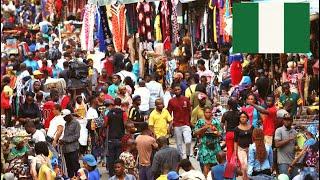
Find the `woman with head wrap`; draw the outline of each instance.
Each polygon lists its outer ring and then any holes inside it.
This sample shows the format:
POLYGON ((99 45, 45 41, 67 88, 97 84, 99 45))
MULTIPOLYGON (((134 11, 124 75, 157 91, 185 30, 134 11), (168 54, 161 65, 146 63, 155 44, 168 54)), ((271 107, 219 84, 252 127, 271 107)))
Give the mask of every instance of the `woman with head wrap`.
POLYGON ((19 158, 25 155, 28 151, 29 150, 25 143, 24 139, 25 138, 21 137, 15 136, 17 137, 13 137, 12 141, 13 145, 14 145, 16 146, 12 148, 10 152, 8 157, 8 161, 10 161, 16 158, 19 158))

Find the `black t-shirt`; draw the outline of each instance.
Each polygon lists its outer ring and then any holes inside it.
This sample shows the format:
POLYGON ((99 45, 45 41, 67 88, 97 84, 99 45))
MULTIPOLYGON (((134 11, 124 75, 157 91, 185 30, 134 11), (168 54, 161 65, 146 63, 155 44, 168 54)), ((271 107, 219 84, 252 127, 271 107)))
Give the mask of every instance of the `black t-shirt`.
POLYGON ((132 107, 129 110, 129 114, 128 119, 132 121, 137 129, 137 132, 141 132, 141 126, 144 121, 144 119, 140 112, 138 108, 132 107))
POLYGON ((234 136, 234 141, 238 143, 238 147, 239 146, 242 148, 248 148, 251 143, 252 145, 252 138, 253 128, 254 130, 253 126, 248 130, 242 130, 237 127, 236 126, 234 133, 235 131, 234 136))
POLYGON ((267 77, 263 76, 261 77, 259 77, 256 82, 256 84, 260 97, 264 98, 270 93, 269 89, 270 91, 270 81, 267 77))
POLYGON ((225 122, 227 123, 226 126, 226 132, 230 131, 234 131, 235 129, 239 124, 239 111, 228 111, 226 112, 225 112, 222 118, 222 121, 220 122, 225 123, 225 122))
POLYGON ((123 117, 123 113, 124 113, 122 109, 118 108, 114 108, 110 110, 107 115, 108 121, 107 125, 108 125, 109 128, 108 133, 108 138, 111 139, 116 139, 120 140, 123 136, 125 133, 124 121, 123 117))
POLYGON ((42 117, 41 116, 41 113, 39 108, 37 104, 33 103, 29 105, 26 103, 24 103, 24 104, 20 106, 19 113, 19 117, 24 118, 29 118, 33 119, 42 117))

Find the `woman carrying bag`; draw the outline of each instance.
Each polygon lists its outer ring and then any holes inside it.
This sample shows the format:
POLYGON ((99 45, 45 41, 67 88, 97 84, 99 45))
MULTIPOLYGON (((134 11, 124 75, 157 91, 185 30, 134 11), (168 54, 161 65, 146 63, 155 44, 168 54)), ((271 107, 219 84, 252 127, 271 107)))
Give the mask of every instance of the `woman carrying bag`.
POLYGON ((217 153, 221 151, 221 148, 219 143, 220 141, 219 137, 221 136, 222 129, 220 125, 220 123, 217 119, 213 118, 212 111, 213 110, 209 107, 205 107, 204 110, 204 114, 205 118, 203 119, 199 119, 195 126, 195 128, 194 133, 196 137, 200 139, 199 150, 198 154, 199 160, 201 165, 203 165, 203 172, 205 176, 207 175, 213 165, 217 164, 217 159, 216 157, 217 153))

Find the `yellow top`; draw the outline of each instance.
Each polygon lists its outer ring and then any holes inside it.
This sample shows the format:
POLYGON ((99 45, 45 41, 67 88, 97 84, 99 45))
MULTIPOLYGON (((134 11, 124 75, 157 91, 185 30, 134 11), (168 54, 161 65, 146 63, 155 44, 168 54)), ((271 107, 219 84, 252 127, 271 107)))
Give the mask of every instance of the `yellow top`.
POLYGON ((166 174, 164 175, 159 176, 156 180, 167 180, 167 175, 166 174))
POLYGON ((159 112, 155 109, 152 111, 149 117, 149 126, 153 126, 154 132, 156 136, 156 138, 158 138, 162 136, 165 136, 169 133, 167 132, 168 126, 168 122, 169 124, 172 120, 172 118, 168 110, 164 108, 161 113, 159 112))
POLYGON ((190 98, 191 98, 192 95, 195 91, 197 84, 192 84, 194 85, 190 85, 190 87, 188 87, 185 91, 185 97, 190 98))
POLYGON ((41 165, 38 176, 38 180, 47 180, 46 176, 46 172, 50 171, 51 175, 51 180, 54 180, 56 176, 56 173, 45 164, 41 165))
POLYGON ((204 112, 202 108, 200 108, 199 104, 192 112, 191 119, 191 123, 194 127, 199 119, 204 119, 204 112))

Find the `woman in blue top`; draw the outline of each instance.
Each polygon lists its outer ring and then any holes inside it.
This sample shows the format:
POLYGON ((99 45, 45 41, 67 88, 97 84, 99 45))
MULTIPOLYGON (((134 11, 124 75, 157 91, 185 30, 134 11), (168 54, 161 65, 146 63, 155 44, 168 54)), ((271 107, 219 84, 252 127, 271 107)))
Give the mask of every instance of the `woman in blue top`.
POLYGON ((272 173, 271 170, 273 163, 273 154, 272 147, 264 143, 264 137, 263 130, 261 129, 254 129, 252 134, 253 142, 254 143, 249 146, 248 159, 248 170, 247 172, 249 176, 251 176, 266 175, 271 176, 272 173))
POLYGON ((52 60, 52 64, 53 78, 58 78, 59 77, 59 73, 63 70, 59 67, 58 68, 57 61, 58 60, 52 60))

